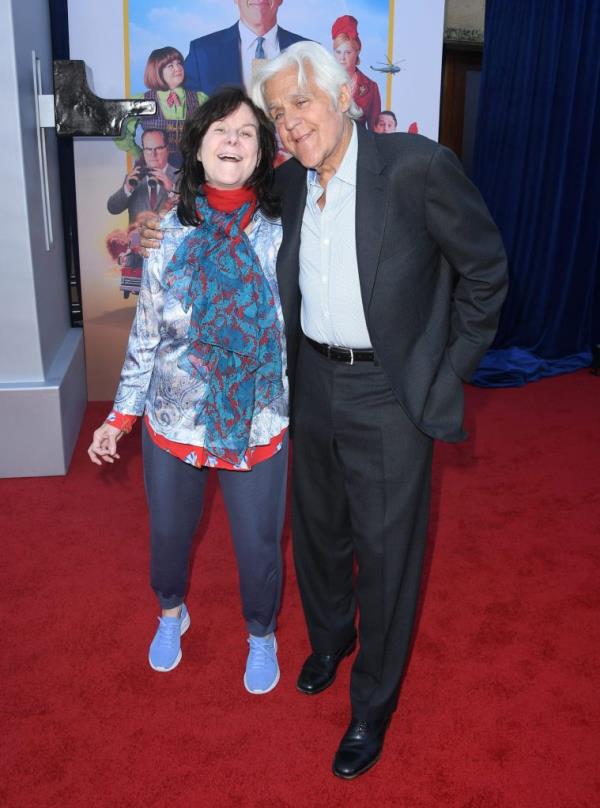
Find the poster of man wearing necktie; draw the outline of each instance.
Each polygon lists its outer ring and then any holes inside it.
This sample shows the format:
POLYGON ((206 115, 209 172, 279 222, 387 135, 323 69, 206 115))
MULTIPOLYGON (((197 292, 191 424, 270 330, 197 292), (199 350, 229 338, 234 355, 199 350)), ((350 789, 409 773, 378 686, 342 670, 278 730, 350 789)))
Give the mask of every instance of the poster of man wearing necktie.
MULTIPOLYGON (((443 34, 444 0, 423 0, 417 4, 402 0, 174 0, 167 4, 145 0, 105 0, 101 6, 69 0, 70 56, 86 60, 94 78, 94 92, 103 97, 142 97, 156 102, 156 115, 129 120, 120 138, 109 142, 90 141, 75 143, 81 276, 89 394, 91 399, 109 399, 113 395, 130 326, 142 271, 138 227, 149 212, 164 212, 177 203, 177 170, 181 162, 178 146, 185 122, 219 86, 240 86, 249 91, 256 62, 273 57, 292 44, 305 39, 319 42, 333 53, 348 74, 354 100, 365 113, 358 123, 375 132, 380 111, 394 112, 398 131, 415 131, 437 140, 443 34)), ((286 159, 286 152, 280 152, 279 161, 286 159)))

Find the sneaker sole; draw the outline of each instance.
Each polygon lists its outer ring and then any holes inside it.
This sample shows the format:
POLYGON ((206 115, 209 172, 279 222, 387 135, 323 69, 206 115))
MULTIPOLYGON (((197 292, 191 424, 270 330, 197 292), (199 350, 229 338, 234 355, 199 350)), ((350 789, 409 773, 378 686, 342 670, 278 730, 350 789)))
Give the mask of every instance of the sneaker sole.
MULTIPOLYGON (((168 668, 154 665, 151 660, 149 654, 148 659, 151 668, 158 672, 169 672, 175 669, 179 664, 182 658, 182 651, 180 649, 177 657, 172 665, 168 668)), ((180 629, 180 636, 183 636, 189 628, 191 623, 189 612, 188 612, 182 622, 180 629)))

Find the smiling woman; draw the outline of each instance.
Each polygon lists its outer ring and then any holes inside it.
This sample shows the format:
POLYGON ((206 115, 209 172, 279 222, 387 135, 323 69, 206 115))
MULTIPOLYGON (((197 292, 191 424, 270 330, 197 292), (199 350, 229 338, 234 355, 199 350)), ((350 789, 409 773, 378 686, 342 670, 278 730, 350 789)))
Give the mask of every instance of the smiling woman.
POLYGON ((143 413, 144 468, 151 529, 151 583, 161 607, 160 625, 148 651, 151 668, 166 673, 181 661, 181 637, 191 623, 183 598, 186 590, 191 541, 201 513, 208 466, 217 469, 226 504, 238 563, 242 600, 250 646, 243 682, 249 692, 262 695, 275 687, 279 678, 274 631, 279 603, 282 574, 280 540, 284 514, 287 462, 288 388, 282 312, 276 283, 275 262, 282 235, 278 203, 271 190, 276 146, 273 128, 263 112, 238 88, 216 93, 187 121, 181 143, 183 159, 179 205, 160 222, 165 238, 145 262, 139 298, 114 407, 104 424, 96 430, 88 452, 92 462, 100 465, 118 460, 117 442, 143 413))
POLYGON ((278 215, 279 207, 272 190, 274 175, 273 165, 275 155, 273 126, 264 113, 239 89, 230 89, 212 96, 193 118, 186 123, 181 143, 183 164, 179 190, 181 195, 177 213, 183 224, 196 225, 198 221, 195 212, 198 191, 207 186, 219 189, 232 190, 244 187, 250 188, 260 202, 260 207, 269 216, 278 215))
POLYGON ((204 136, 197 154, 198 161, 203 165, 206 181, 211 186, 223 189, 241 188, 255 169, 258 159, 258 123, 253 112, 247 104, 241 104, 236 110, 222 120, 212 124, 204 136))

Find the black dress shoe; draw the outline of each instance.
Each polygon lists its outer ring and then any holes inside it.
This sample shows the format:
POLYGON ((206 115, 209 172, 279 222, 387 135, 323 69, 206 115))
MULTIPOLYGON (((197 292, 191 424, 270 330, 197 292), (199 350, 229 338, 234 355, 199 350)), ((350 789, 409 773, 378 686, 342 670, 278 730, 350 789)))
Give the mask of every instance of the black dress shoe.
POLYGON ((382 719, 366 721, 353 718, 341 741, 333 763, 333 772, 336 776, 346 779, 353 779, 370 769, 379 759, 382 751, 385 735, 391 716, 387 716, 382 719))
POLYGON ((297 689, 303 693, 313 695, 320 693, 332 684, 335 680, 337 669, 342 659, 352 653, 356 646, 356 637, 349 644, 339 651, 330 655, 312 653, 302 667, 297 683, 297 689))

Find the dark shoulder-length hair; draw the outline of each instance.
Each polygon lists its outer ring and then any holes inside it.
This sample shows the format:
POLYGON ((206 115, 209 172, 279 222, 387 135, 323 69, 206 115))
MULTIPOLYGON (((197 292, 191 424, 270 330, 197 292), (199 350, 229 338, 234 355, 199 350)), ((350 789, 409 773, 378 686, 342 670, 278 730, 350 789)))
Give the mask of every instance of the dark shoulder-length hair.
POLYGON ((163 71, 166 65, 176 61, 180 62, 183 66, 184 59, 180 51, 171 46, 166 46, 152 51, 148 58, 144 74, 144 84, 151 90, 160 90, 167 91, 169 88, 163 76, 163 71))
POLYGON ((197 196, 202 193, 202 186, 206 180, 204 169, 197 156, 204 136, 212 124, 221 120, 237 110, 242 104, 246 104, 252 111, 258 123, 258 142, 259 150, 257 166, 245 185, 256 192, 258 205, 268 217, 277 217, 280 213, 279 198, 273 193, 274 168, 277 146, 273 125, 262 110, 256 106, 243 90, 236 88, 226 88, 214 94, 186 121, 179 146, 182 157, 182 163, 179 175, 179 190, 180 199, 177 210, 178 217, 183 224, 195 226, 199 224, 195 201, 197 196))

